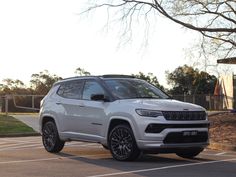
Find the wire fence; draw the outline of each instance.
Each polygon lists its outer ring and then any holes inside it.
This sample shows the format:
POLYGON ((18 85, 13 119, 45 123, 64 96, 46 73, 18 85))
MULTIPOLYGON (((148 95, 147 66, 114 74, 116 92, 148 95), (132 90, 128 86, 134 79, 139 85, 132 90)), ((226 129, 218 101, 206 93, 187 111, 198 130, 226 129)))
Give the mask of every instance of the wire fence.
MULTIPOLYGON (((38 112, 40 108, 40 101, 43 99, 44 95, 3 95, 5 96, 0 96, 0 112, 7 112, 5 113, 12 112, 38 112)), ((174 95, 173 98, 177 100, 191 103, 199 105, 203 107, 208 110, 223 110, 228 109, 227 104, 225 103, 228 98, 226 100, 226 96, 222 95, 223 96, 219 96, 200 94, 202 95, 174 95)), ((233 98, 231 98, 231 102, 235 102, 233 98)))

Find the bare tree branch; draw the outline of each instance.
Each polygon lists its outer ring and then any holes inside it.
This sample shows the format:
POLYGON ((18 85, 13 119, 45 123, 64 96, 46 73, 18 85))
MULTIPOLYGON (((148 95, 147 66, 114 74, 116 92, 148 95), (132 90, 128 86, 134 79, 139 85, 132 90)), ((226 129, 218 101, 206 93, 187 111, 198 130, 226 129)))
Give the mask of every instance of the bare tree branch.
POLYGON ((215 51, 215 49, 223 53, 220 55, 225 55, 225 57, 230 57, 230 55, 236 55, 236 1, 234 0, 168 0, 105 0, 101 1, 95 1, 98 3, 93 6, 88 8, 87 12, 97 8, 101 8, 105 6, 115 8, 119 10, 123 14, 120 19, 121 21, 125 21, 126 25, 123 35, 124 35, 129 31, 130 36, 132 34, 130 31, 136 15, 138 20, 140 19, 137 17, 144 17, 145 20, 148 26, 149 24, 148 16, 151 12, 155 11, 162 15, 168 19, 182 26, 192 30, 197 31, 202 34, 205 38, 209 40, 209 50, 215 51), (210 40, 214 40, 211 43, 210 40))

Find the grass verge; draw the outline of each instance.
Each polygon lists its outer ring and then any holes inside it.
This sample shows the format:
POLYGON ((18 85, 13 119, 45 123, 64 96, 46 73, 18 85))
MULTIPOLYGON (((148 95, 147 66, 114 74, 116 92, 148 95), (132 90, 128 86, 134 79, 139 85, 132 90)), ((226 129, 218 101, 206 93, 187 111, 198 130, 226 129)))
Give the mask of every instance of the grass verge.
POLYGON ((11 116, 1 115, 0 116, 0 136, 10 135, 25 134, 35 133, 35 131, 30 127, 19 121, 11 116))

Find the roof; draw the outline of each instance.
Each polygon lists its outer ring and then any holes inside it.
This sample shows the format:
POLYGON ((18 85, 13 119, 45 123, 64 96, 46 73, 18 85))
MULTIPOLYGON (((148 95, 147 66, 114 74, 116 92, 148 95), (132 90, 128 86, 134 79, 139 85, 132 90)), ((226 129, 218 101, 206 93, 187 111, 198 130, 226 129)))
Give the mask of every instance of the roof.
POLYGON ((236 57, 231 57, 233 58, 221 59, 217 60, 217 63, 222 64, 236 64, 236 57))
POLYGON ((57 83, 56 81, 56 84, 66 81, 70 81, 80 79, 84 79, 99 78, 128 78, 132 79, 133 78, 137 78, 134 76, 128 75, 124 75, 112 74, 114 75, 109 74, 111 75, 107 75, 93 76, 78 76, 66 78, 63 79, 58 81, 57 83))
POLYGON ((99 77, 106 78, 135 78, 135 76, 127 75, 103 75, 99 77))

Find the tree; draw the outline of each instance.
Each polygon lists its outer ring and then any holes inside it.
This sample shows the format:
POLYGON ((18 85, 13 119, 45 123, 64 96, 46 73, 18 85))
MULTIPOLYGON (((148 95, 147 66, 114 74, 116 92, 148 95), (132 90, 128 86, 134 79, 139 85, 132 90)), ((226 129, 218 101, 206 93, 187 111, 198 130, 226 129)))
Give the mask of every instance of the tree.
MULTIPOLYGON (((15 103, 16 104, 27 106, 31 106, 31 98, 29 99, 26 98, 28 97, 20 96, 21 97, 15 95, 29 95, 33 92, 32 91, 29 87, 28 89, 25 84, 21 81, 17 79, 15 80, 8 78, 7 79, 3 79, 2 83, 0 85, 0 108, 2 104, 2 111, 5 111, 5 99, 3 99, 3 96, 1 101, 1 96, 10 95, 14 95, 13 99, 9 99, 8 102, 8 111, 14 112, 21 111, 23 111, 22 110, 15 107, 15 103), (13 100, 14 98, 14 102, 13 100)), ((23 110, 26 111, 28 110, 23 110)))
POLYGON ((149 15, 153 15, 159 14, 180 25, 187 28, 201 33, 203 38, 201 46, 204 52, 209 53, 216 55, 217 53, 217 57, 230 58, 236 58, 236 41, 235 43, 236 35, 236 0, 103 0, 99 0, 89 7, 86 12, 90 11, 97 8, 107 8, 108 13, 111 9, 115 9, 120 13, 114 13, 114 16, 118 14, 118 17, 113 18, 118 18, 121 22, 125 23, 124 33, 128 33, 132 29, 132 24, 137 18, 137 22, 142 16, 146 21, 149 26, 149 15))
POLYGON ((161 85, 160 84, 158 81, 157 77, 152 74, 154 73, 148 73, 148 75, 143 74, 145 73, 140 72, 137 74, 133 74, 133 76, 135 76, 137 78, 145 80, 158 88, 162 90, 164 90, 164 87, 161 85))
POLYGON ((168 84, 172 85, 173 88, 169 92, 174 95, 179 94, 187 93, 188 94, 213 94, 215 85, 217 80, 217 78, 213 75, 211 75, 203 71, 199 71, 198 69, 194 69, 194 68, 187 65, 185 65, 177 68, 172 72, 167 72, 167 80, 168 84))
POLYGON ((31 79, 30 81, 31 87, 34 91, 34 94, 44 95, 48 93, 48 92, 56 81, 61 80, 62 78, 54 74, 53 75, 48 72, 48 70, 45 70, 39 73, 33 74, 31 75, 31 79))
POLYGON ((12 80, 14 79, 7 78, 2 80, 2 84, 0 84, 0 95, 11 94, 24 94, 28 92, 28 91, 24 83, 21 81, 17 79, 18 80, 12 80))
POLYGON ((86 71, 82 68, 78 67, 75 71, 75 74, 81 76, 87 76, 91 75, 90 72, 86 71))

